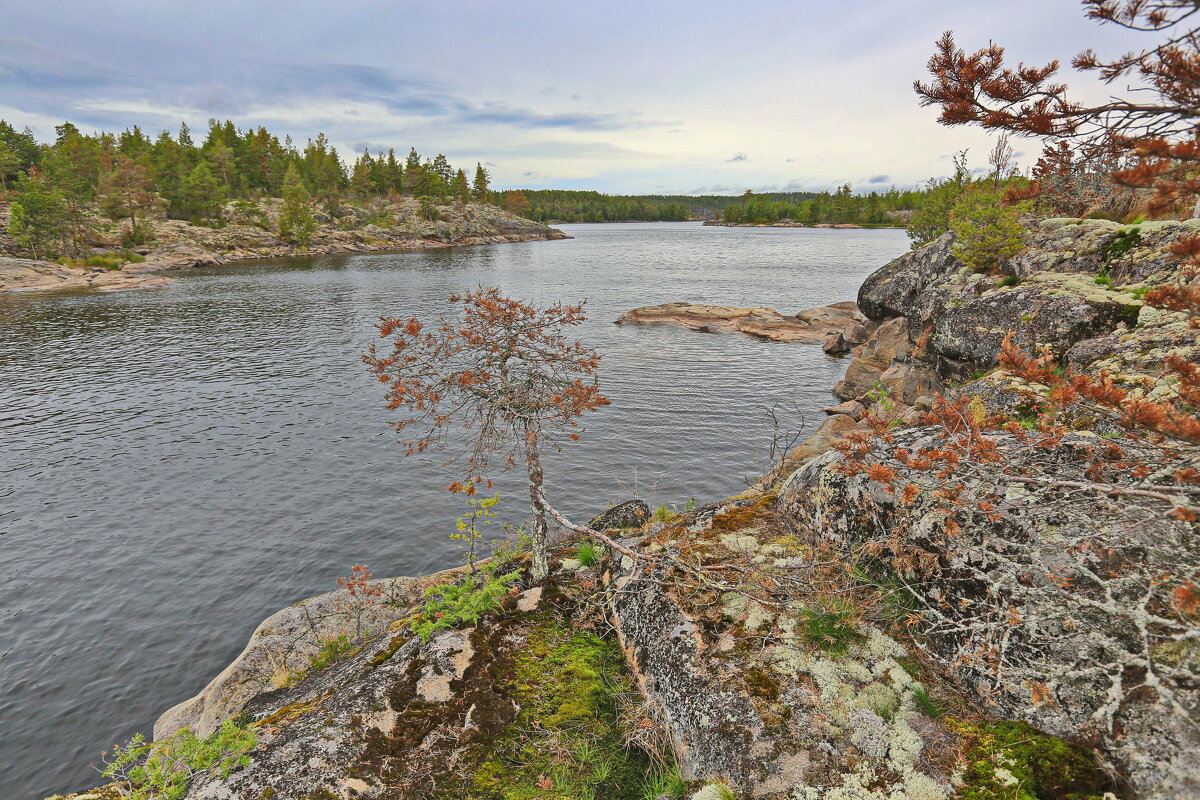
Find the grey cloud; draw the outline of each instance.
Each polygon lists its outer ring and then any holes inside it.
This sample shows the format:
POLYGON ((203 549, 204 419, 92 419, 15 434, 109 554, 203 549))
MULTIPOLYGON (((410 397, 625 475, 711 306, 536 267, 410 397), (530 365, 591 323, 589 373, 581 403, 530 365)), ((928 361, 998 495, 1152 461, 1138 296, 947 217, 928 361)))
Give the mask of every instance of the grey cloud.
POLYGON ((732 191, 739 191, 739 187, 730 185, 719 184, 715 184, 710 186, 704 186, 698 187, 686 193, 694 195, 699 194, 721 194, 732 191))
POLYGON ((878 174, 870 177, 865 180, 865 183, 875 185, 889 183, 891 179, 889 175, 885 174, 878 174))
POLYGON ((730 158, 725 161, 730 162, 744 162, 749 160, 747 154, 743 152, 737 152, 730 158))

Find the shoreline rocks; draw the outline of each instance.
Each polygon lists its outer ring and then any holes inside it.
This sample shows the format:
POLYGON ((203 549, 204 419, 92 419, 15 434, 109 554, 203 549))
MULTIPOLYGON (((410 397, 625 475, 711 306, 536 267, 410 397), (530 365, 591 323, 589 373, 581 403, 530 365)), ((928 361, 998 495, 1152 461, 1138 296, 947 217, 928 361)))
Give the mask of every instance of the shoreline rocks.
POLYGON ((824 344, 834 336, 840 336, 848 342, 864 342, 867 336, 866 319, 853 302, 847 301, 801 311, 788 317, 775 309, 766 307, 741 307, 675 302, 636 308, 626 312, 617 320, 617 324, 669 324, 707 333, 726 332, 743 333, 763 340, 809 344, 824 344))
MULTIPOLYGON (((441 206, 439 219, 425 220, 415 199, 407 198, 380 208, 342 207, 339 220, 318 213, 321 221, 310 245, 302 251, 279 238, 275 231, 279 200, 261 201, 252 220, 243 219, 247 214, 232 203, 224 209, 228 224, 218 228, 198 226, 179 220, 160 218, 153 221, 154 238, 152 244, 132 249, 143 259, 112 270, 71 267, 51 262, 4 257, 4 251, 14 252, 15 245, 0 235, 0 292, 69 289, 103 289, 107 291, 167 285, 170 278, 145 274, 278 258, 363 253, 411 252, 430 249, 568 239, 573 238, 557 229, 510 214, 492 205, 441 206), (372 222, 387 215, 386 227, 372 222)), ((92 256, 122 252, 120 229, 110 221, 96 219, 92 256)), ((0 208, 0 231, 6 216, 0 208)))

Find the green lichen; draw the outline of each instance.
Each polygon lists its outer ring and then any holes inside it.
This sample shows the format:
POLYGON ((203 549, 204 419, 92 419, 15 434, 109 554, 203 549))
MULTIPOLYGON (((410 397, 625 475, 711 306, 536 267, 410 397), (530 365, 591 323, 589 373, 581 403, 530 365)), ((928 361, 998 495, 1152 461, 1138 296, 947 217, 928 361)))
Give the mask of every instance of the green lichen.
POLYGON ((641 752, 625 747, 617 703, 618 695, 632 690, 619 648, 589 632, 578 630, 556 616, 535 626, 518 653, 511 672, 511 693, 520 709, 515 720, 488 744, 486 755, 465 782, 445 794, 466 800, 640 800, 657 775, 649 759, 641 752))
POLYGON ((971 722, 955 721, 949 725, 963 737, 966 766, 962 776, 963 783, 957 796, 961 800, 1101 800, 1104 792, 1112 788, 1108 780, 1096 765, 1093 755, 1084 748, 1041 733, 1029 726, 1018 722, 971 722))

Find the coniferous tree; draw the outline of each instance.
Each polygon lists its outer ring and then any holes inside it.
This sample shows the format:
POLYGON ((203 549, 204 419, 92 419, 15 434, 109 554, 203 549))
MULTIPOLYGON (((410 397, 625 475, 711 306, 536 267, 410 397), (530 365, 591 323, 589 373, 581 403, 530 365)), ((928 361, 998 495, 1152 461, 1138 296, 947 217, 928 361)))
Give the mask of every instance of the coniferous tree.
POLYGON ((212 171, 206 162, 200 161, 184 178, 181 185, 181 204, 188 218, 197 221, 211 222, 219 216, 221 203, 224 199, 224 193, 212 171))
POLYGON ((471 198, 471 190, 464 170, 458 169, 452 180, 450 190, 451 195, 457 200, 463 203, 469 202, 471 198))
POLYGON ((295 164, 291 164, 286 172, 283 183, 283 203, 280 210, 279 221, 279 233, 282 238, 302 248, 307 248, 317 230, 317 223, 310 206, 310 195, 295 164))
POLYGON ((474 199, 479 202, 484 203, 490 202, 490 193, 489 189, 490 175, 488 171, 478 161, 472 188, 474 199))
POLYGON ((46 183, 35 169, 29 174, 21 174, 16 185, 16 197, 11 205, 8 231, 20 247, 31 252, 35 260, 51 254, 54 243, 60 240, 65 226, 65 205, 60 193, 46 183))
POLYGON ((128 219, 131 225, 125 239, 134 244, 142 244, 148 239, 150 233, 145 216, 160 202, 151 188, 151 180, 147 170, 128 156, 120 155, 111 170, 101 174, 98 189, 101 210, 113 220, 128 219))

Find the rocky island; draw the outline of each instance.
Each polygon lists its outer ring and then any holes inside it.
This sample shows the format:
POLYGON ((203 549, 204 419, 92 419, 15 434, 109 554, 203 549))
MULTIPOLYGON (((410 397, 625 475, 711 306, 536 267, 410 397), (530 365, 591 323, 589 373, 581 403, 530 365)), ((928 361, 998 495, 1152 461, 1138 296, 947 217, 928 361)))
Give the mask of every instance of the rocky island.
MULTIPOLYGON (((155 725, 156 752, 187 761, 186 741, 220 742, 224 759, 190 771, 183 798, 544 798, 743 797, 778 800, 1112 799, 1176 800, 1200 795, 1200 623, 1190 593, 1200 579, 1196 522, 1169 509, 1196 503, 1197 488, 1167 470, 1121 469, 1163 455, 1095 406, 1050 422, 1048 388, 1057 373, 1020 359, 1013 348, 1033 345, 1078 372, 1117 381, 1137 398, 1169 396, 1176 384, 1160 367, 1168 360, 1200 365, 1200 343, 1186 313, 1145 305, 1146 287, 1190 279, 1162 248, 1196 223, 1119 224, 1095 220, 1045 219, 1031 228, 1028 244, 1001 275, 980 274, 958 261, 951 233, 886 265, 865 280, 856 303, 790 319, 762 310, 676 304, 632 311, 639 319, 735 330, 755 317, 789 329, 826 325, 823 338, 861 327, 826 423, 749 491, 676 514, 651 515, 635 500, 593 519, 620 547, 604 550, 561 539, 547 580, 528 580, 529 555, 518 548, 501 551, 475 575, 461 568, 426 577, 381 580, 302 601, 263 622, 240 657, 196 697, 166 712, 155 725), (449 596, 471 599, 476 614, 456 615, 449 596)), ((120 797, 130 778, 117 769, 115 783, 75 799, 120 797)))
MULTIPOLYGON (((287 256, 402 251, 571 238, 558 230, 485 203, 447 203, 423 209, 418 199, 409 197, 365 204, 341 203, 332 213, 324 209, 313 214, 315 225, 310 241, 301 246, 287 240, 280 234, 279 219, 282 201, 276 199, 224 204, 219 227, 199 225, 159 215, 146 221, 154 236, 143 245, 122 246, 122 224, 93 214, 87 228, 91 232, 85 256, 63 263, 13 257, 22 252, 10 236, 0 234, 0 291, 99 289, 103 291, 153 287, 169 284, 169 278, 149 274, 196 267, 287 256)), ((0 204, 0 232, 8 225, 9 211, 0 204)))

